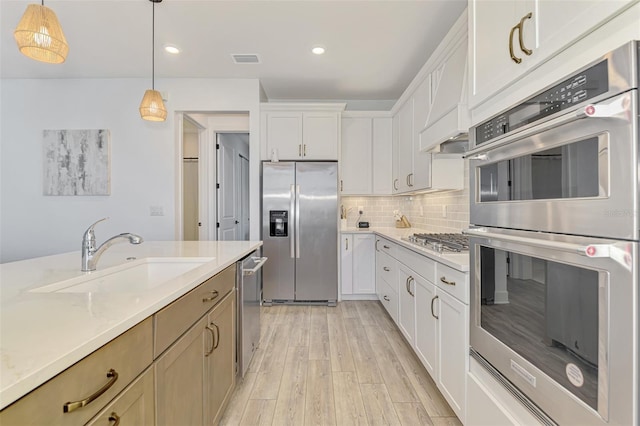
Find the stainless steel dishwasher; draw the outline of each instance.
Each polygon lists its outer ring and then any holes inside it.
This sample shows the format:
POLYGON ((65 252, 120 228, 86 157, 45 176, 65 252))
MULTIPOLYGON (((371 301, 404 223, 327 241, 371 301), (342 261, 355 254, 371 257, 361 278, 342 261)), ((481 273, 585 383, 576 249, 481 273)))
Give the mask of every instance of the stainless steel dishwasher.
POLYGON ((256 250, 238 262, 237 273, 237 300, 238 312, 237 321, 238 325, 237 330, 237 354, 238 372, 243 378, 250 363, 253 355, 258 346, 260 338, 260 304, 262 293, 262 276, 261 269, 268 258, 260 256, 260 250, 256 250))

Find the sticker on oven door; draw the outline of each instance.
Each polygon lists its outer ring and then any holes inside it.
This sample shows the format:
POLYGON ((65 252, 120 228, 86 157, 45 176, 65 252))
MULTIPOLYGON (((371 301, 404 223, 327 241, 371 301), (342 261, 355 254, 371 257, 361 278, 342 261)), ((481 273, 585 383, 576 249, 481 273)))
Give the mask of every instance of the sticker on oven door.
POLYGON ((531 386, 536 387, 536 377, 534 376, 513 360, 510 360, 510 363, 511 369, 528 382, 531 386))
POLYGON ((574 386, 578 387, 582 387, 584 383, 584 379, 583 374, 581 370, 577 365, 572 363, 567 363, 565 371, 566 371, 566 375, 569 380, 574 386))

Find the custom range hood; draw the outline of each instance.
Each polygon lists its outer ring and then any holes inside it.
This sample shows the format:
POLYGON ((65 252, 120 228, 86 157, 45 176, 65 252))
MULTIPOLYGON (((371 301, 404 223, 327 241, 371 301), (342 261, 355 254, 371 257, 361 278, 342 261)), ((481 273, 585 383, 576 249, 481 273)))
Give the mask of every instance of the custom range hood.
POLYGON ((431 88, 431 104, 425 125, 419 134, 420 151, 441 152, 464 152, 468 147, 468 131, 470 119, 467 103, 467 74, 468 70, 467 49, 467 41, 465 37, 452 46, 445 58, 435 70, 429 75, 431 88))

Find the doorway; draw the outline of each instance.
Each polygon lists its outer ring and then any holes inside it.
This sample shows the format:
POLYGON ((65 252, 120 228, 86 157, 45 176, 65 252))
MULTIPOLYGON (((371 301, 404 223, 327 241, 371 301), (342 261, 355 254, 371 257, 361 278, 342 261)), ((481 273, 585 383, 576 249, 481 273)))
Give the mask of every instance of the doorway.
POLYGON ((179 145, 182 151, 181 176, 182 183, 179 198, 181 205, 180 232, 182 240, 248 240, 250 235, 249 202, 250 198, 249 171, 250 152, 249 145, 249 113, 181 113, 181 128, 179 145))

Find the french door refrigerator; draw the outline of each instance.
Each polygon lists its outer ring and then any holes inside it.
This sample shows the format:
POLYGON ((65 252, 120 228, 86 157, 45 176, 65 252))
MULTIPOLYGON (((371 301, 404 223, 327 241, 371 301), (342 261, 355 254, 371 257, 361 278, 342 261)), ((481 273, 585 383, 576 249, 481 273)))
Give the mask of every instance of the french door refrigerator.
POLYGON ((334 306, 337 300, 338 276, 338 251, 337 247, 338 229, 338 171, 336 162, 262 162, 262 227, 263 255, 269 258, 263 269, 263 301, 266 306, 275 303, 326 303, 334 306))

